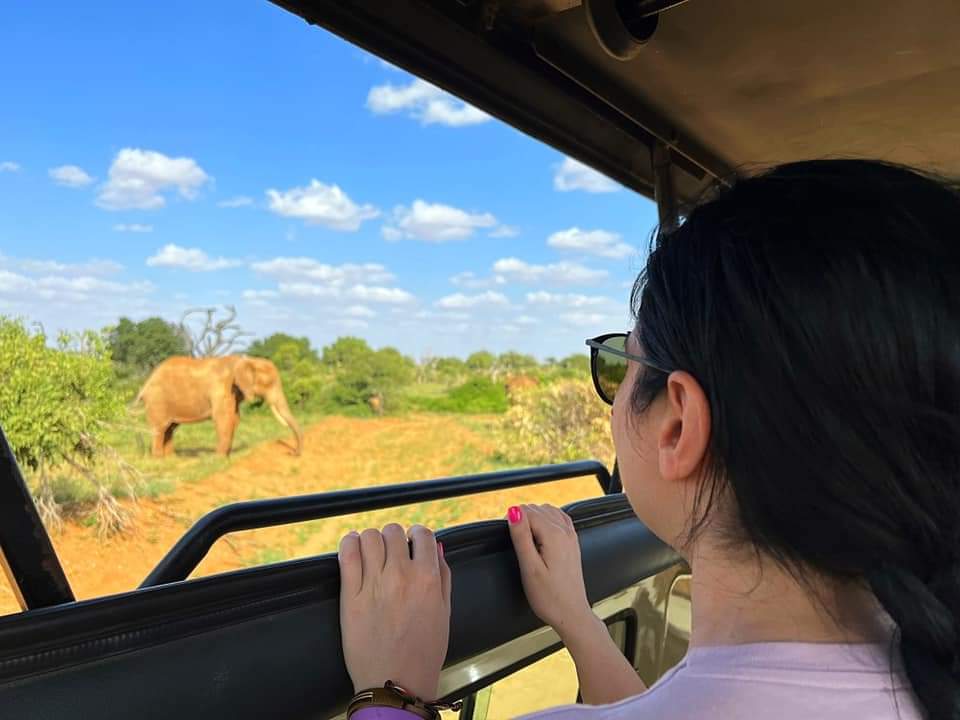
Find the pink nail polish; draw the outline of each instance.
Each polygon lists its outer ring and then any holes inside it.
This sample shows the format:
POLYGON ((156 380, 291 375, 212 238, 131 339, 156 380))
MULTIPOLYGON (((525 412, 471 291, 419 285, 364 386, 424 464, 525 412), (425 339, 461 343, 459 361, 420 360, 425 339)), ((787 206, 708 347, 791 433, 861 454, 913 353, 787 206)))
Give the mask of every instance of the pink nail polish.
POLYGON ((522 511, 518 506, 511 506, 508 511, 508 520, 510 524, 516 524, 520 522, 523 516, 522 511))

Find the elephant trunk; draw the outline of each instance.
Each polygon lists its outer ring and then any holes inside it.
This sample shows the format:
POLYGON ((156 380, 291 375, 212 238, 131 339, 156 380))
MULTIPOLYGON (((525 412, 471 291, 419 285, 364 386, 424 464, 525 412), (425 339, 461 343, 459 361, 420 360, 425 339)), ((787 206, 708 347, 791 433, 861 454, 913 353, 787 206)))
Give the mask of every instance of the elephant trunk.
POLYGON ((296 442, 296 455, 300 455, 302 450, 303 440, 303 434, 301 429, 295 418, 294 418, 283 393, 279 392, 276 396, 268 399, 270 407, 274 415, 280 423, 290 429, 294 434, 296 442))

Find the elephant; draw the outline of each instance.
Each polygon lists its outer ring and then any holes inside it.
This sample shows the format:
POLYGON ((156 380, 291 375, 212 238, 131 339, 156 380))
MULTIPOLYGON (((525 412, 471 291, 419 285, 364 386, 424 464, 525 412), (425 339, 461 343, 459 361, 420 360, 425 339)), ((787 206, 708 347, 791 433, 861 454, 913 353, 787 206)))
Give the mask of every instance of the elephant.
POLYGON ((516 375, 508 378, 504 384, 504 388, 508 399, 511 403, 516 402, 520 395, 538 386, 540 381, 537 378, 526 375, 516 375))
POLYGON ((239 421, 239 406, 242 401, 263 398, 269 405, 277 420, 293 432, 296 440, 295 455, 302 451, 303 434, 287 403, 277 368, 270 360, 240 355, 210 358, 175 356, 163 361, 153 370, 135 400, 144 403, 148 422, 153 432, 152 453, 157 458, 173 453, 173 433, 179 425, 213 419, 217 435, 217 453, 225 456, 230 454, 234 433, 239 421))

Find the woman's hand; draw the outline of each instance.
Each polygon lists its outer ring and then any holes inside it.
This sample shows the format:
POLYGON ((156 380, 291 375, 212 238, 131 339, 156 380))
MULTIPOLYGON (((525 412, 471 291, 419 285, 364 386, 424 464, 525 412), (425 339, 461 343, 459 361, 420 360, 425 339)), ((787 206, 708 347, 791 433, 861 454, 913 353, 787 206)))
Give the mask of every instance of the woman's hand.
POLYGON ((564 641, 571 633, 596 626, 597 620, 587 599, 582 569, 579 542, 572 520, 564 511, 549 505, 524 505, 510 508, 507 519, 520 567, 524 591, 533 610, 540 619, 555 629, 564 641))
POLYGON ((588 704, 613 703, 643 692, 645 688, 637 673, 613 641, 605 624, 593 613, 586 595, 578 538, 571 517, 551 505, 510 507, 507 519, 519 562, 524 590, 531 607, 540 619, 556 631, 572 656, 576 665, 583 701, 588 704))
POLYGON ((426 701, 436 700, 441 669, 446 656, 449 638, 451 574, 432 532, 423 526, 412 526, 407 535, 399 525, 390 524, 381 531, 373 529, 347 535, 340 543, 341 590, 340 613, 343 648, 346 665, 356 691, 382 686, 389 679, 426 701))

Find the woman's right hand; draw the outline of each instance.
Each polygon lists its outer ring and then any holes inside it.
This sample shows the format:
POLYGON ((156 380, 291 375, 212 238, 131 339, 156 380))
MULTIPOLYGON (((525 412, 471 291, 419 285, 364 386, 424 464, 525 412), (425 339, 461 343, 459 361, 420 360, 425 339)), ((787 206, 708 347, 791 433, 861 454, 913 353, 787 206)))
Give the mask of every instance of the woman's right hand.
POLYGON ((510 507, 507 517, 511 535, 519 562, 524 590, 530 605, 538 617, 556 631, 576 663, 583 701, 588 704, 613 703, 643 692, 645 688, 636 671, 613 641, 605 624, 593 613, 586 595, 578 537, 570 517, 560 509, 547 505, 510 507))
POLYGON ((510 508, 506 517, 520 566, 523 587, 531 608, 542 621, 552 627, 564 639, 572 633, 593 627, 597 622, 586 596, 578 538, 571 519, 564 511, 549 505, 523 505, 510 508))

